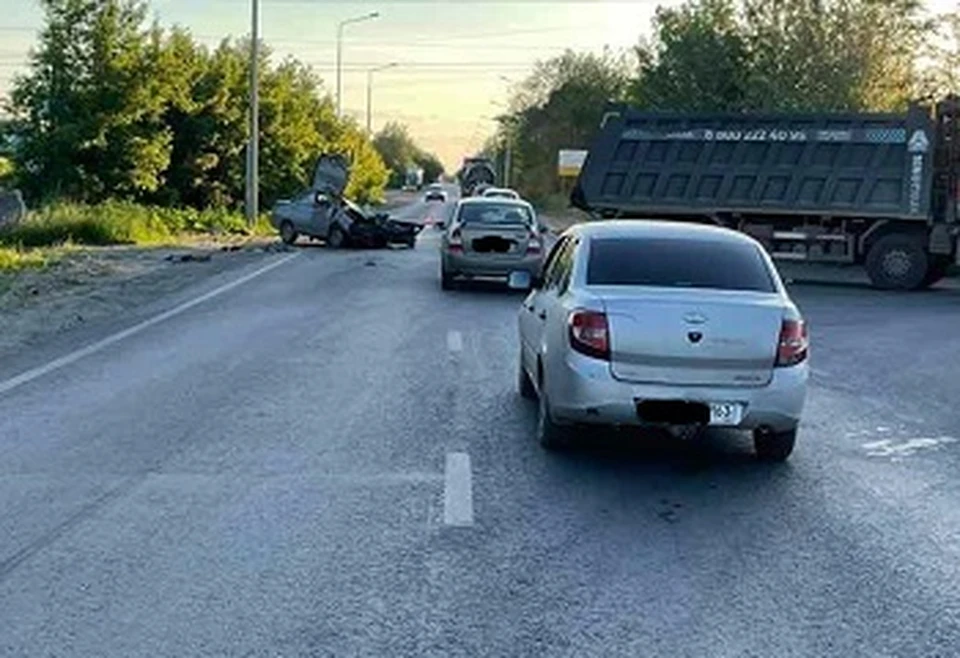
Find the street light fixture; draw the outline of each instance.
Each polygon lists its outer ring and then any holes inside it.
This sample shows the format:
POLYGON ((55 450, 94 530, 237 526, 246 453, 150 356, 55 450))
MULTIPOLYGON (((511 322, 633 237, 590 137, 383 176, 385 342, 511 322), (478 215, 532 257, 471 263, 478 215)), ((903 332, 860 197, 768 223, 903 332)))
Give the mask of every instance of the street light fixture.
POLYGON ((343 20, 338 24, 337 31, 336 75, 337 97, 337 117, 341 117, 342 107, 342 46, 343 30, 345 26, 351 24, 373 19, 379 17, 379 12, 375 11, 368 14, 343 20))
POLYGON ((372 135, 372 78, 374 73, 397 67, 399 63, 392 62, 387 64, 371 68, 367 70, 366 120, 366 126, 368 135, 372 135))

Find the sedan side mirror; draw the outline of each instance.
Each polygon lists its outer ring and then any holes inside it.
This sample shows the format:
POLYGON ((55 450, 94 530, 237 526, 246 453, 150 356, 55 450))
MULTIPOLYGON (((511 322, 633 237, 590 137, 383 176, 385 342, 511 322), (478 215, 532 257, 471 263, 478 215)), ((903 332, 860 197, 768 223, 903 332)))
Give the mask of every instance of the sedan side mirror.
POLYGON ((540 223, 538 226, 538 232, 542 234, 547 233, 551 230, 550 229, 546 224, 540 223))

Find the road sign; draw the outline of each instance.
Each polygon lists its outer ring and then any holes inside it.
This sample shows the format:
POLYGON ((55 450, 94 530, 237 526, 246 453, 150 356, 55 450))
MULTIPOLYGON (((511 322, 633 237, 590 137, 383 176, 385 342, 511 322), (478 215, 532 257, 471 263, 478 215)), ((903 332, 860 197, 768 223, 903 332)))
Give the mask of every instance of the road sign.
POLYGON ((562 177, 574 177, 578 175, 587 155, 587 150, 560 149, 558 157, 558 174, 562 177))

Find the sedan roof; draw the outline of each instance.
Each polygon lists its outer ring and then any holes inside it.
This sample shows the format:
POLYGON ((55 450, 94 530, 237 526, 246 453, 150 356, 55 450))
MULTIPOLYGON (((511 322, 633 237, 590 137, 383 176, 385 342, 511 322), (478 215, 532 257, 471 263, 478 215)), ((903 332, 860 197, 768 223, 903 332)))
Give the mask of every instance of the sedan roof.
POLYGON ((588 222, 575 225, 567 229, 566 233, 581 235, 590 238, 631 238, 692 239, 721 242, 757 244, 756 240, 746 234, 730 229, 718 226, 687 222, 663 220, 640 220, 609 220, 588 222))

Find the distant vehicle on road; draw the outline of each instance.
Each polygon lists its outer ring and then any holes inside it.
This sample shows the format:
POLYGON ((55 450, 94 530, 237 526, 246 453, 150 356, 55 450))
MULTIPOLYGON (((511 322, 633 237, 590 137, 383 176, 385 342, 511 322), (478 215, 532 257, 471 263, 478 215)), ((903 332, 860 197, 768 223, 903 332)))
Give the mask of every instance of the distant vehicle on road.
POLYGON ((758 239, 775 259, 813 263, 862 264, 876 287, 901 290, 925 288, 943 277, 960 256, 960 148, 960 97, 952 95, 932 108, 914 105, 902 114, 835 113, 813 114, 709 114, 645 112, 618 105, 610 107, 588 153, 571 196, 572 205, 599 216, 644 219, 695 219, 741 230, 758 239))
POLYGON ((479 185, 492 186, 496 181, 496 173, 493 161, 488 158, 477 157, 473 158, 465 158, 460 170, 456 173, 460 188, 460 195, 465 198, 477 194, 479 185))
POLYGON ((443 186, 435 183, 428 186, 424 196, 424 201, 427 202, 434 201, 447 202, 447 194, 443 186))
POLYGON ((545 227, 539 222, 532 206, 525 201, 472 197, 459 201, 453 211, 450 222, 441 238, 441 285, 444 290, 451 290, 457 277, 508 278, 512 272, 526 272, 532 277, 539 272, 543 260, 545 227))
POLYGON ((349 177, 349 169, 346 159, 339 155, 324 155, 319 158, 314 174, 313 185, 294 199, 277 201, 270 215, 271 223, 277 228, 284 243, 293 244, 302 234, 311 238, 325 240, 328 247, 333 248, 352 246, 384 247, 391 243, 415 246, 417 235, 423 227, 419 223, 391 218, 388 213, 370 213, 343 196, 349 177))
POLYGON ((411 167, 405 173, 403 189, 406 191, 418 191, 422 189, 424 182, 424 172, 423 168, 417 167, 411 167))
POLYGON ((669 222, 601 221, 572 227, 562 235, 549 254, 543 272, 519 310, 519 389, 522 397, 539 399, 537 436, 544 448, 563 446, 577 424, 664 426, 680 434, 710 426, 751 430, 758 458, 784 461, 793 450, 805 399, 808 375, 808 338, 804 320, 788 295, 771 260, 758 242, 738 232, 718 227, 669 222))
POLYGON ((497 198, 520 199, 520 195, 514 190, 508 188, 488 187, 482 190, 480 195, 487 198, 497 198))

